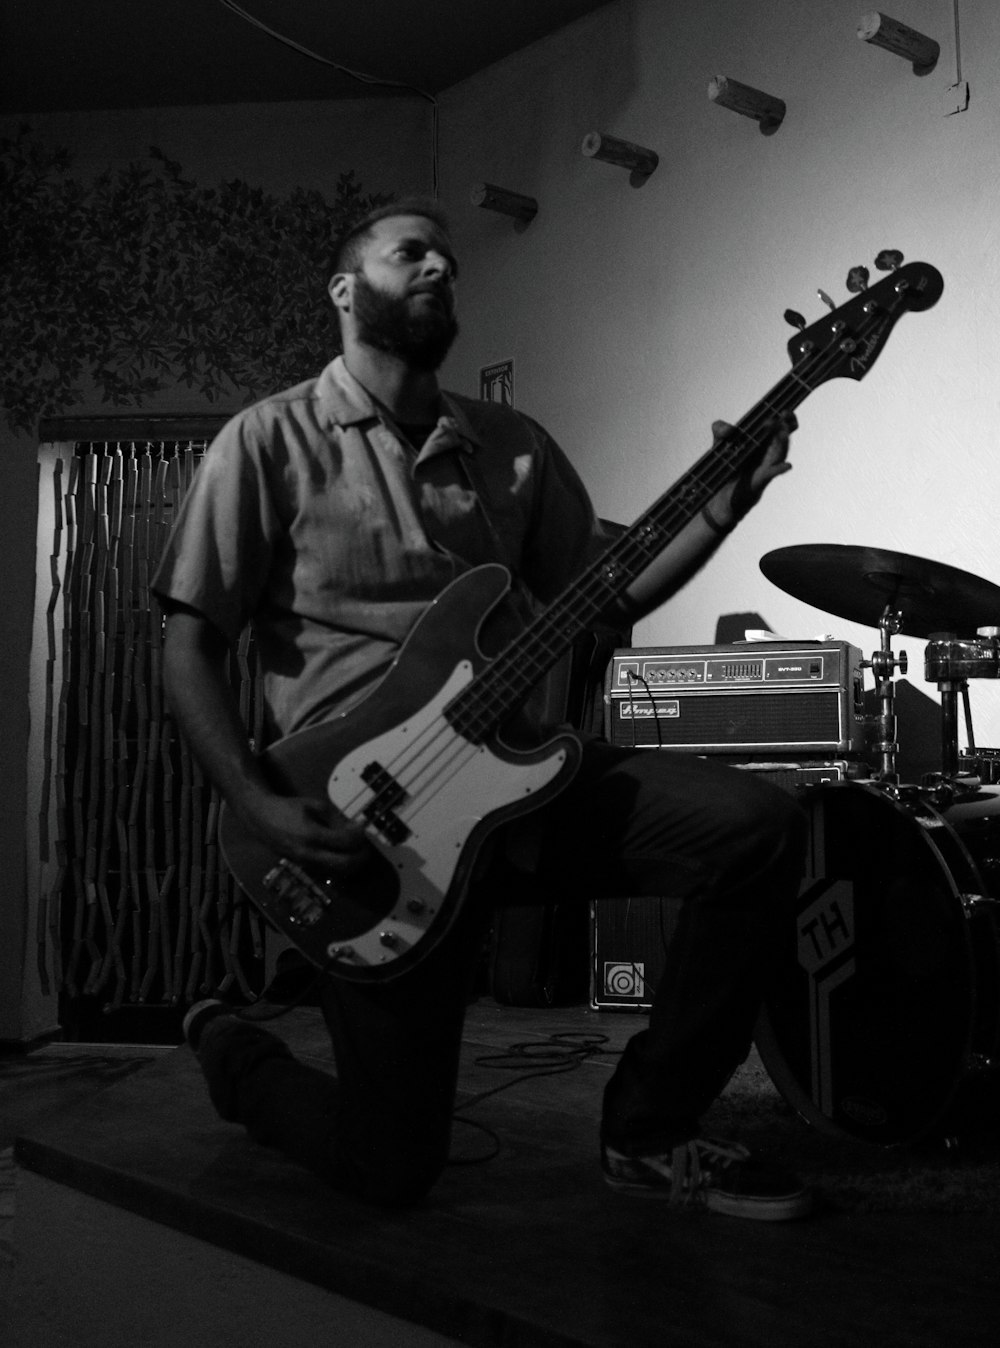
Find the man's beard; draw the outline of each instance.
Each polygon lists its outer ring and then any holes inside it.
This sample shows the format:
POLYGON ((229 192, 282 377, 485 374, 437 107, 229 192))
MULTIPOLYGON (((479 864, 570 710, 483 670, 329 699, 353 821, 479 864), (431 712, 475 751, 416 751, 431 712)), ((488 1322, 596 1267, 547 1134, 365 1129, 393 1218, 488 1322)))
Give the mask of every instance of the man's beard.
POLYGON ((359 271, 356 275, 353 296, 355 317, 358 325, 357 334, 361 342, 375 349, 401 358, 414 368, 424 371, 435 371, 442 363, 458 333, 458 325, 451 308, 450 297, 446 290, 440 291, 441 307, 433 306, 422 312, 413 312, 410 307, 411 299, 387 293, 368 281, 359 271))

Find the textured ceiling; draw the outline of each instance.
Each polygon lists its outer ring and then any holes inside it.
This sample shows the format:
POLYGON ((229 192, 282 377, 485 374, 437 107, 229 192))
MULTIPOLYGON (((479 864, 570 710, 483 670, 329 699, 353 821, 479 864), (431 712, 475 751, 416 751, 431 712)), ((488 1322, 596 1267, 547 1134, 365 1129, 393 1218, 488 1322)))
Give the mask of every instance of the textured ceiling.
MULTIPOLYGON (((158 106, 350 98, 390 92, 368 87, 292 49, 250 25, 219 0, 5 0, 0 11, 0 112, 25 113, 158 106)), ((601 5, 605 0, 241 0, 241 7, 274 30, 338 64, 435 94, 601 5)))

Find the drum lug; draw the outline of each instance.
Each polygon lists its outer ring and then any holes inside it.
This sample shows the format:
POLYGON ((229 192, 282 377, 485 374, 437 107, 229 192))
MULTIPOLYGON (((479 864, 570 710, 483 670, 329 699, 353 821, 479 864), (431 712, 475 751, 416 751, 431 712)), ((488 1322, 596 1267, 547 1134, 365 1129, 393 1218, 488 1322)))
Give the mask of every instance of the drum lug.
POLYGON ((965 916, 970 919, 986 905, 996 905, 998 900, 988 895, 973 893, 963 893, 959 895, 965 916))
POLYGON ((979 1074, 993 1074, 997 1069, 998 1063, 996 1058, 991 1057, 986 1053, 974 1052, 970 1055, 968 1066, 970 1073, 979 1074))

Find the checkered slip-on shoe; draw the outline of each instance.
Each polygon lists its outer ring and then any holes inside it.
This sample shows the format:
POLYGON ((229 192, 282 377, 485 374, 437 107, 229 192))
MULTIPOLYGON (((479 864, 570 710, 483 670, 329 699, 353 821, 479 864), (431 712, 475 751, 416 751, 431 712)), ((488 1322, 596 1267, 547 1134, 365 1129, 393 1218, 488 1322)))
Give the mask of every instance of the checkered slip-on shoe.
POLYGON ((664 1196, 675 1206, 705 1210, 741 1218, 770 1221, 792 1220, 807 1215, 812 1207, 812 1194, 796 1177, 752 1158, 747 1148, 737 1143, 706 1139, 692 1139, 661 1155, 627 1156, 605 1144, 602 1149, 602 1165, 606 1182, 616 1190, 664 1196))

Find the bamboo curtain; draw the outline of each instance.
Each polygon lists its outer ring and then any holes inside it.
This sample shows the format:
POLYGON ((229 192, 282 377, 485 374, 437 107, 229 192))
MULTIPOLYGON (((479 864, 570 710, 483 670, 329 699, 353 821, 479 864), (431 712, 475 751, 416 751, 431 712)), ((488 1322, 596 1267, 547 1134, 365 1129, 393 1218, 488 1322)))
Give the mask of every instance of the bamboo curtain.
MULTIPOLYGON (((129 1004, 183 1005, 216 991, 253 1000, 259 992, 264 944, 260 923, 229 874, 217 843, 219 799, 181 738, 165 704, 161 675, 163 618, 148 586, 176 511, 204 453, 205 441, 118 442, 59 444, 42 466, 41 496, 50 491, 50 588, 46 612, 45 705, 38 836, 41 884, 37 915, 38 964, 43 986, 71 999, 96 997, 109 1012, 129 1004)), ((247 630, 232 655, 231 672, 250 735, 260 739, 252 641, 247 630)))

